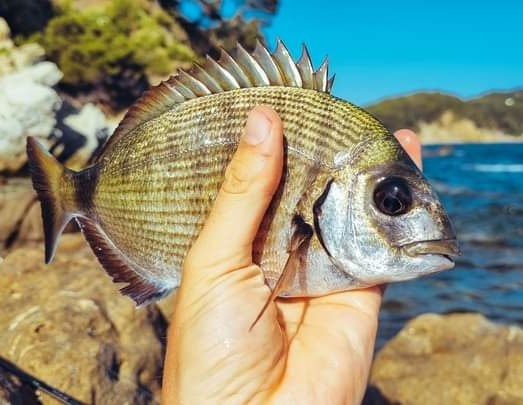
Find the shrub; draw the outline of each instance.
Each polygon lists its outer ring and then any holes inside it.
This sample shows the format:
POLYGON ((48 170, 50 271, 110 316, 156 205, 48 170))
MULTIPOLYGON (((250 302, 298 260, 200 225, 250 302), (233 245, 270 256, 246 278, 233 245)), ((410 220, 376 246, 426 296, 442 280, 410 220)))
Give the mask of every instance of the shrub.
POLYGON ((115 0, 99 6, 93 6, 83 10, 76 10, 69 1, 64 4, 55 17, 51 19, 43 32, 35 35, 30 39, 40 43, 44 48, 49 58, 57 63, 64 74, 64 82, 73 85, 103 82, 107 76, 118 76, 127 70, 141 70, 149 76, 164 76, 173 71, 176 66, 193 60, 195 55, 191 48, 182 42, 183 32, 163 10, 144 0, 115 0))

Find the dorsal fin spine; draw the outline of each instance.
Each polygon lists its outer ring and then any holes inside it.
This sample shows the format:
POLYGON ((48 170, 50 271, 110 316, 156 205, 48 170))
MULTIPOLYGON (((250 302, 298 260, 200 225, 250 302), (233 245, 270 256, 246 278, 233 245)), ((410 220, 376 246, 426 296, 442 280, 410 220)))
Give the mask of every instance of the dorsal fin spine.
POLYGON ((206 85, 206 86, 212 93, 216 93, 223 92, 223 89, 217 81, 198 64, 195 64, 190 73, 199 80, 206 85))
POLYGON ((221 53, 220 59, 218 61, 219 64, 232 75, 233 75, 240 87, 243 88, 252 87, 252 83, 250 81, 248 77, 243 70, 233 58, 222 48, 221 53))
POLYGON ((302 79, 298 69, 296 65, 292 59, 289 52, 281 40, 277 39, 277 45, 276 50, 272 56, 275 60, 277 64, 284 79, 284 84, 294 87, 302 87, 302 79))
POLYGON ((196 78, 183 70, 179 70, 178 75, 178 80, 184 85, 188 88, 198 97, 207 95, 212 94, 205 84, 204 84, 196 78))
POLYGON ((297 64, 298 69, 302 78, 302 84, 304 88, 313 89, 314 87, 314 80, 312 63, 310 57, 308 50, 305 44, 302 44, 302 53, 300 58, 297 64))
POLYGON ((325 57, 324 61, 323 62, 319 68, 314 73, 314 79, 316 87, 316 89, 322 92, 326 92, 327 91, 328 81, 328 57, 325 57))
POLYGON ((185 101, 185 99, 183 95, 177 90, 176 89, 174 84, 172 84, 168 81, 163 83, 169 88, 169 89, 171 93, 170 96, 176 102, 180 103, 184 101, 185 101))
POLYGON ((252 55, 253 57, 259 64, 263 69, 267 75, 270 83, 270 85, 279 86, 283 86, 284 84, 278 67, 274 60, 271 56, 268 50, 262 45, 260 41, 257 41, 255 49, 252 55))
POLYGON ((210 75, 216 78, 224 91, 236 89, 240 88, 239 84, 231 73, 230 73, 225 69, 217 62, 209 56, 206 56, 206 62, 205 67, 210 75))
POLYGON ((191 99, 196 98, 196 95, 189 87, 184 84, 176 77, 176 78, 173 82, 175 86, 175 89, 187 99, 191 99))
POLYGON ((327 84, 327 88, 326 90, 329 94, 331 90, 336 76, 334 73, 328 80, 327 84))
POLYGON ((270 85, 269 79, 266 73, 256 60, 238 43, 236 50, 235 58, 240 66, 243 70, 248 76, 253 86, 257 87, 262 86, 266 86, 270 85))

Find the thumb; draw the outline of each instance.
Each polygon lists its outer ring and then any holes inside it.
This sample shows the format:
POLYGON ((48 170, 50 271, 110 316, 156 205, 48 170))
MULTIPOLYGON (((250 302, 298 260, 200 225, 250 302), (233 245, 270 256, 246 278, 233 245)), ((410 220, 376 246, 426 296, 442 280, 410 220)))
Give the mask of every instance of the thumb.
POLYGON ((214 276, 218 276, 217 272, 223 273, 250 265, 252 261, 252 244, 267 208, 279 184, 283 165, 283 135, 282 122, 275 111, 265 106, 259 106, 252 110, 249 114, 244 132, 239 143, 238 148, 226 170, 224 181, 202 230, 187 256, 184 267, 191 272, 197 272, 212 268, 214 276))

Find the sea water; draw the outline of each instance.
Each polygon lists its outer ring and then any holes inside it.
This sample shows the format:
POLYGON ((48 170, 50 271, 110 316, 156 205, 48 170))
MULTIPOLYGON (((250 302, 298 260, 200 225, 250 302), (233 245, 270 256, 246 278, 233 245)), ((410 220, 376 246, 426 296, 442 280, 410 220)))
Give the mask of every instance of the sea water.
POLYGON ((523 144, 463 144, 459 145, 433 145, 424 148, 424 173, 435 187, 454 224, 462 252, 454 269, 412 281, 389 285, 384 298, 378 335, 378 348, 400 330, 406 321, 422 313, 480 312, 493 321, 523 325, 523 144))

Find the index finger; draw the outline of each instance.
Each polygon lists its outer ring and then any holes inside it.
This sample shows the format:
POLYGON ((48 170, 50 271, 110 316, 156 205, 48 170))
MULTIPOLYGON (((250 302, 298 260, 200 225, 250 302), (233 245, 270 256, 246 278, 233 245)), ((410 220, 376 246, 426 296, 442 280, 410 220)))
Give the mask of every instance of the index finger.
POLYGON ((421 144, 419 138, 414 131, 407 129, 400 129, 394 133, 394 135, 408 154, 418 167, 421 171, 422 169, 421 144))

